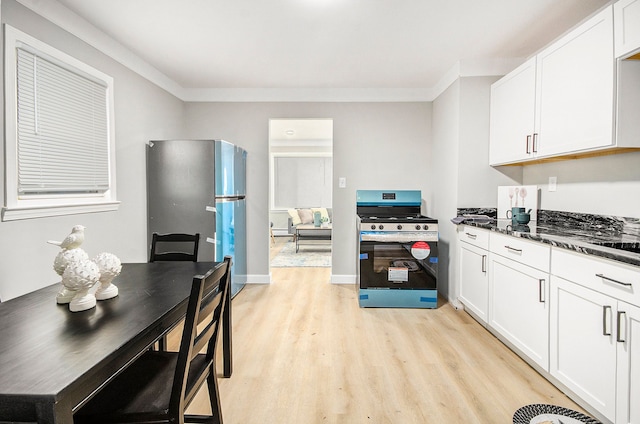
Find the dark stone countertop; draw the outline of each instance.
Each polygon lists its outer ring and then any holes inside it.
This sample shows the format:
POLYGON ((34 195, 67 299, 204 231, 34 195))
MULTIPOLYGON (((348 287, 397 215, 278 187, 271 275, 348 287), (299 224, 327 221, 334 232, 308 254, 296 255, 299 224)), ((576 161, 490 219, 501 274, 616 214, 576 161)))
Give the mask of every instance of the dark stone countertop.
MULTIPOLYGON (((538 222, 532 222, 526 225, 519 225, 513 226, 510 219, 498 219, 492 218, 489 222, 470 219, 462 221, 461 224, 482 228, 515 237, 520 237, 585 254, 613 260, 640 267, 640 219, 564 212, 538 210, 538 222)), ((463 216, 471 211, 466 208, 463 213, 459 209, 459 216, 463 216)))

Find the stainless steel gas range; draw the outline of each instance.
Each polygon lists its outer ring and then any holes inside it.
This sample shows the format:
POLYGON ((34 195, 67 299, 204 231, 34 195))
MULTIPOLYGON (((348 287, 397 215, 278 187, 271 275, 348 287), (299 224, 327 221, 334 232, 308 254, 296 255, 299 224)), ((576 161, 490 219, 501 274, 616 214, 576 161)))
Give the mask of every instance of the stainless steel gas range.
POLYGON ((357 268, 357 276, 359 288, 359 306, 365 307, 437 308, 438 227, 438 220, 421 215, 421 192, 417 190, 399 190, 393 191, 371 190, 359 190, 356 194, 358 255, 357 268))

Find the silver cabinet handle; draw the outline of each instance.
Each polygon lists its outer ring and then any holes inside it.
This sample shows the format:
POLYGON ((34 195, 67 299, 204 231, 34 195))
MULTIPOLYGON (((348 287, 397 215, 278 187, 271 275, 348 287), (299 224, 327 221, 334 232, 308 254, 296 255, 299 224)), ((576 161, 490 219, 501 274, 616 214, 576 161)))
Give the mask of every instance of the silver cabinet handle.
POLYGON ((533 144, 532 142, 533 148, 533 153, 537 153, 537 141, 538 135, 539 134, 535 133, 533 135, 533 144))
POLYGON ((607 311, 611 312, 611 306, 605 305, 603 307, 603 319, 602 317, 603 323, 603 327, 602 331, 604 336, 610 336, 611 334, 611 329, 607 330, 607 315, 608 317, 607 311))
POLYGON ((595 274, 596 276, 605 280, 609 281, 625 286, 632 286, 632 284, 630 283, 624 282, 610 278, 602 274, 595 274))
POLYGON ((545 279, 539 279, 539 302, 541 303, 545 303, 546 299, 545 298, 545 289, 544 291, 545 283, 545 279))
POLYGON ((486 273, 486 265, 487 255, 482 255, 482 272, 485 273, 486 273))
POLYGON ((504 247, 509 250, 514 252, 521 253, 522 253, 522 249, 518 249, 511 247, 507 245, 504 246, 504 247))
POLYGON ((531 153, 530 148, 531 135, 527 135, 526 138, 526 154, 530 154, 531 153))
POLYGON ((616 323, 617 329, 617 336, 616 338, 617 342, 623 343, 626 341, 622 336, 622 328, 621 323, 622 319, 622 315, 627 313, 624 311, 618 311, 617 314, 617 325, 616 323))
POLYGON ((465 233, 467 236, 468 237, 474 240, 478 237, 477 236, 476 234, 469 233, 465 233))

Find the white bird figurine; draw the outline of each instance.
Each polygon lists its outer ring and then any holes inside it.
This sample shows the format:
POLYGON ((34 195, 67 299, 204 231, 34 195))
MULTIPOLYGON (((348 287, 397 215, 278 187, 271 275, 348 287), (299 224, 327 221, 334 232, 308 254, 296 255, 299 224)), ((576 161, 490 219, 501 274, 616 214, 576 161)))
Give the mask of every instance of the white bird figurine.
POLYGON ((61 242, 49 240, 48 243, 59 246, 62 250, 69 250, 77 248, 83 243, 84 239, 84 233, 85 227, 81 225, 77 225, 72 228, 72 232, 61 242))

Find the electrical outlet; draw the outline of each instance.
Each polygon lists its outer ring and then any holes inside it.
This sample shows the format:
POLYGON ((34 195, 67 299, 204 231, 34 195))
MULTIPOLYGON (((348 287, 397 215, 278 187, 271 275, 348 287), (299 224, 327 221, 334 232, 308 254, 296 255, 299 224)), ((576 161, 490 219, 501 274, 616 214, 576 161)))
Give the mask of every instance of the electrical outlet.
POLYGON ((549 177, 548 190, 550 192, 555 192, 557 188, 557 177, 553 176, 555 177, 549 177))
POLYGON ((339 180, 339 188, 346 188, 346 178, 344 177, 340 177, 339 180))

